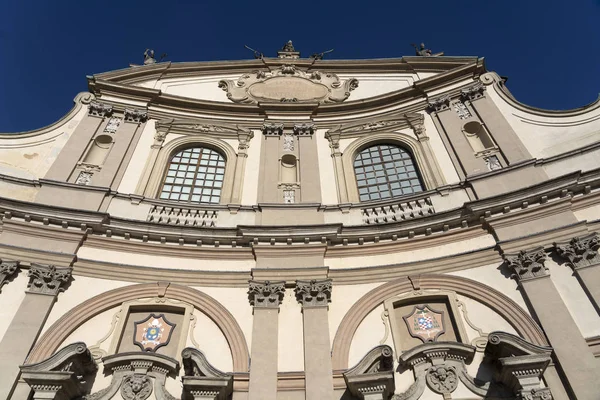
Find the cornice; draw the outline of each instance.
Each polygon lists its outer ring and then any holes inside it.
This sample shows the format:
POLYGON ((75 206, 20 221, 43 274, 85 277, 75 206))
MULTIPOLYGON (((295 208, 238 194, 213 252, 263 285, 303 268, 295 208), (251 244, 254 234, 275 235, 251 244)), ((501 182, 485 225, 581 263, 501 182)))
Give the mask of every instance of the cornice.
POLYGON ((30 247, 23 247, 4 244, 0 244, 0 259, 13 260, 19 260, 19 264, 20 268, 26 268, 33 263, 49 264, 66 267, 70 266, 76 259, 76 255, 74 254, 35 249, 30 247))

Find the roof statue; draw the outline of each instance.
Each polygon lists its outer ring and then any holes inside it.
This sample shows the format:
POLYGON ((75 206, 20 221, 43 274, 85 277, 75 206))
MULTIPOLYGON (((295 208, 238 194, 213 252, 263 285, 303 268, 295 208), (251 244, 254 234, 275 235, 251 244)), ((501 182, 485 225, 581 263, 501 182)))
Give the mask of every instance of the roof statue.
POLYGON ((416 55, 417 56, 423 56, 427 57, 432 56, 441 56, 445 53, 442 52, 433 54, 432 53, 431 49, 429 49, 425 48, 425 44, 421 42, 420 46, 414 45, 416 44, 410 44, 414 47, 416 55))
POLYGON ((283 46, 282 50, 288 52, 294 52, 296 51, 293 45, 292 40, 290 40, 283 46))
POLYGON ((144 53, 144 59, 143 64, 146 65, 157 63, 154 57, 154 50, 150 49, 146 49, 144 53))
POLYGON ((296 51, 296 50, 293 45, 292 40, 288 40, 288 42, 284 45, 280 51, 278 51, 278 56, 279 58, 283 58, 298 59, 300 56, 300 52, 296 51))

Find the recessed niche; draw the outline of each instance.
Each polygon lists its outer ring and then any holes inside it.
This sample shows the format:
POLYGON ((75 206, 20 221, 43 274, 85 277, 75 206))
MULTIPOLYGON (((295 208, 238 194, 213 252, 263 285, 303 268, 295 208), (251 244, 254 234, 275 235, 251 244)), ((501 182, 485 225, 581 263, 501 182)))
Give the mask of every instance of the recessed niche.
POLYGON ((109 135, 100 135, 93 140, 87 153, 84 159, 85 163, 99 166, 103 164, 112 144, 112 137, 109 135))
POLYGON ((297 183, 297 161, 296 157, 292 154, 286 154, 281 157, 281 169, 280 174, 282 183, 297 183))
POLYGON ((495 148, 495 145, 488 132, 484 125, 477 121, 471 121, 463 125, 463 131, 469 142, 474 152, 477 153, 486 150, 495 148))

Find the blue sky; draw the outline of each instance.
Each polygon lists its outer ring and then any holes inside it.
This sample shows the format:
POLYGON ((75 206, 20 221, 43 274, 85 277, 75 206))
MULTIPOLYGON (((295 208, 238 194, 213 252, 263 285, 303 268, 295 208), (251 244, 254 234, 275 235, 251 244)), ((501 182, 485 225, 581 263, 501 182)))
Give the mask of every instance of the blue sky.
POLYGON ((254 2, 219 1, 80 1, 19 1, 0 3, 0 13, 3 17, 0 27, 0 132, 15 132, 38 128, 54 122, 68 111, 76 94, 87 90, 86 75, 127 67, 130 62, 140 62, 146 47, 154 48, 158 54, 167 52, 171 61, 233 60, 253 57, 242 45, 247 44, 271 56, 290 38, 304 56, 335 47, 329 58, 387 58, 414 54, 410 44, 424 41, 433 51, 443 51, 448 55, 484 56, 489 69, 509 78, 508 87, 519 101, 538 107, 553 109, 567 109, 580 107, 595 100, 600 90, 600 0, 445 1, 411 2, 398 1, 343 2, 339 1, 315 2, 258 1, 254 2))

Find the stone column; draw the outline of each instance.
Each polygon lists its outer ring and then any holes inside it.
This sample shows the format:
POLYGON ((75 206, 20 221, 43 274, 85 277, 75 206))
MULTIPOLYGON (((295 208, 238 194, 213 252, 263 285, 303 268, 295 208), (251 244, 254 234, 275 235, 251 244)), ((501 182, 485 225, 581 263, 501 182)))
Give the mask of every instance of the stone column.
POLYGON ((600 257, 598 250, 600 247, 600 240, 598 234, 594 232, 588 235, 574 238, 568 242, 554 243, 555 248, 559 256, 567 260, 568 264, 573 268, 574 273, 577 278, 598 312, 600 313, 600 257))
POLYGON ((230 199, 232 204, 241 204, 242 192, 246 161, 248 156, 247 151, 249 145, 249 141, 253 138, 254 134, 251 130, 245 129, 238 127, 238 142, 239 140, 237 158, 235 167, 233 187, 230 199))
POLYGON ((285 289, 285 282, 255 281, 249 281, 249 289, 248 294, 250 303, 253 307, 253 323, 249 388, 248 400, 276 400, 277 396, 278 350, 278 319, 279 307, 283 298, 285 289))
POLYGON ((508 265, 515 273, 514 277, 518 282, 534 313, 537 317, 553 348, 558 362, 573 393, 578 400, 588 400, 597 399, 598 393, 596 382, 600 382, 600 372, 597 366, 597 362, 556 288, 550 279, 550 275, 544 264, 546 256, 542 247, 516 253, 514 254, 504 254, 504 258, 508 265))
POLYGON ((341 136, 339 129, 333 129, 325 132, 325 138, 328 139, 335 170, 335 175, 337 182, 338 195, 340 204, 344 204, 349 202, 348 192, 342 160, 342 154, 339 149, 339 143, 341 136))
POLYGON ((19 366, 23 364, 30 350, 37 339, 57 297, 58 293, 64 291, 66 286, 71 279, 72 267, 62 268, 49 265, 32 264, 28 273, 30 279, 25 297, 19 307, 17 312, 0 343, 0 399, 8 399, 13 391, 19 375, 19 366))
POLYGON ((328 318, 328 304, 331 300, 332 280, 326 280, 296 281, 295 291, 297 300, 302 306, 303 319, 304 349, 305 380, 306 400, 333 400, 333 380, 328 318))

